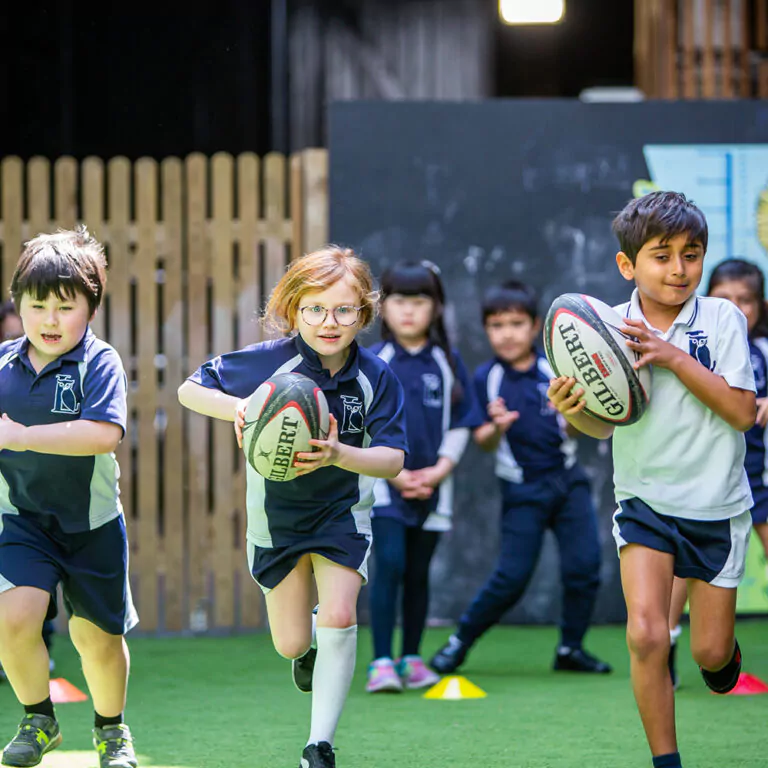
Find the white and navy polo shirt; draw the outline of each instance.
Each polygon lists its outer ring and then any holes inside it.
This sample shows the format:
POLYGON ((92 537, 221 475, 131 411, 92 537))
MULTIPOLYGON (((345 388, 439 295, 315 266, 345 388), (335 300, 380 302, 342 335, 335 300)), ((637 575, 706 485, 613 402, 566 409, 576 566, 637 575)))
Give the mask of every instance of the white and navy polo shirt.
MULTIPOLYGON (((745 467, 751 488, 768 487, 768 430, 756 423, 745 435, 746 441, 746 450, 745 467)), ((768 394, 768 338, 756 338, 750 340, 749 345, 751 362, 754 375, 757 398, 765 398, 768 394)))
MULTIPOLYGON (((430 343, 414 354, 393 341, 376 343, 370 350, 388 364, 404 387, 406 426, 409 451, 404 468, 411 470, 434 466, 442 455, 458 464, 469 438, 469 430, 481 425, 486 420, 478 409, 472 385, 465 367, 457 351, 451 350, 455 366, 455 374, 445 353, 439 346, 430 343), (453 395, 455 379, 459 380, 461 395, 454 401, 453 395)), ((408 525, 420 525, 426 530, 446 531, 450 529, 453 509, 453 475, 448 475, 431 498, 423 502, 404 500, 396 489, 382 479, 375 484, 375 508, 389 507, 388 515, 400 518, 408 525)))
MULTIPOLYGON (((237 351, 221 355, 203 365, 189 377, 192 382, 240 398, 249 397, 263 382, 280 373, 295 372, 309 377, 322 389, 339 426, 339 438, 342 443, 362 448, 381 446, 407 451, 402 387, 388 366, 375 355, 353 342, 343 368, 332 377, 323 366, 317 353, 298 336, 259 343, 237 351)), ((374 478, 355 474, 335 466, 325 467, 288 482, 276 482, 265 479, 246 463, 248 525, 246 539, 257 547, 270 548, 285 546, 318 532, 325 523, 350 514, 353 519, 352 529, 369 535, 374 478)))
POLYGON ((549 381, 555 376, 545 357, 538 355, 534 363, 527 371, 518 371, 497 357, 476 369, 474 380, 480 406, 485 414, 489 403, 498 397, 502 397, 509 411, 519 411, 520 417, 510 427, 500 442, 496 454, 496 476, 505 481, 519 483, 536 481, 551 472, 572 467, 576 461, 576 442, 565 435, 566 422, 551 405, 547 396, 549 381))
MULTIPOLYGON (((38 375, 28 357, 29 342, 26 336, 0 344, 0 409, 13 420, 27 426, 53 424, 81 419, 118 424, 125 434, 127 413, 126 396, 126 376, 118 353, 107 343, 99 339, 88 329, 78 345, 46 366, 38 375)), ((0 514, 18 514, 28 517, 55 517, 64 533, 78 533, 98 528, 122 514, 118 488, 119 468, 114 454, 101 454, 93 456, 69 456, 2 450, 0 454, 0 514)))
MULTIPOLYGON (((675 374, 664 368, 653 368, 650 404, 643 418, 633 425, 615 428, 613 439, 614 477, 616 500, 639 498, 659 514, 695 520, 719 520, 739 515, 752 507, 752 498, 744 467, 745 438, 697 399, 675 374)), ((636 288, 629 302, 614 307, 624 317, 642 320, 659 336, 684 351, 735 388, 756 391, 748 343, 746 319, 733 303, 719 298, 691 296, 682 307, 672 326, 665 334, 649 325, 641 310, 636 288)))

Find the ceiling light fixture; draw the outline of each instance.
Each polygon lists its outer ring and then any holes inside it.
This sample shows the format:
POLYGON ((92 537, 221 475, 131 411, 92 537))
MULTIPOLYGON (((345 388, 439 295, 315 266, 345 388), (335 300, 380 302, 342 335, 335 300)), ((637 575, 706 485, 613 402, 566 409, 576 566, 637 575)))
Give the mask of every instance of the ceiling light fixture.
POLYGON ((565 12, 565 0, 499 0, 499 13, 503 22, 510 25, 519 24, 549 24, 561 22, 565 12))

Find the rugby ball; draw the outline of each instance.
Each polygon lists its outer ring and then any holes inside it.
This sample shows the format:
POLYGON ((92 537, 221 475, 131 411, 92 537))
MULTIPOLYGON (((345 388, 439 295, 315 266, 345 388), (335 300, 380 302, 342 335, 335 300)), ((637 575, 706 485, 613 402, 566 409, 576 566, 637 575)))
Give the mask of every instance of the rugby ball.
POLYGON ((640 356, 625 344, 629 337, 619 331, 625 325, 624 320, 612 307, 590 296, 571 293, 562 295, 553 302, 545 319, 544 338, 546 356, 556 376, 573 377, 584 390, 586 403, 585 412, 598 419, 616 426, 634 425, 643 415, 650 399, 651 375, 648 365, 637 371, 632 367, 640 356))
POLYGON ((243 448, 247 460, 254 470, 267 479, 276 482, 295 480, 297 469, 294 465, 296 454, 302 452, 311 452, 316 449, 308 443, 310 439, 325 439, 329 429, 329 408, 324 394, 314 381, 304 375, 295 373, 285 373, 276 375, 259 386, 250 398, 246 411, 243 432, 243 448))

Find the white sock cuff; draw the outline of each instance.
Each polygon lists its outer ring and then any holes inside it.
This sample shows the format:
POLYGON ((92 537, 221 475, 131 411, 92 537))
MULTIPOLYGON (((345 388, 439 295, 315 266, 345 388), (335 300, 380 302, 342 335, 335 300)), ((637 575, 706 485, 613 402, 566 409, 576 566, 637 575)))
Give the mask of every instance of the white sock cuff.
POLYGON ((675 644, 677 640, 682 634, 682 628, 679 624, 670 630, 670 640, 672 644, 675 644))
POLYGON ((315 633, 317 642, 321 642, 324 640, 329 641, 335 638, 343 638, 347 636, 357 636, 358 625, 356 624, 351 626, 342 628, 317 626, 315 633))

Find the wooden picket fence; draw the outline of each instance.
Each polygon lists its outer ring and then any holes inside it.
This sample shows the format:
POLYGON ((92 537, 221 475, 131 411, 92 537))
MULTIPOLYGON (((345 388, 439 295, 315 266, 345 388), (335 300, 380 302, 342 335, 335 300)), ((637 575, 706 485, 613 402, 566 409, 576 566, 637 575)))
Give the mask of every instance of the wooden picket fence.
POLYGON ((637 84, 649 98, 694 99, 768 97, 768 0, 635 0, 635 64, 637 84))
POLYGON ((36 234, 85 223, 107 249, 109 268, 106 302, 93 323, 94 331, 115 346, 123 359, 129 381, 129 430, 119 449, 122 497, 129 528, 133 592, 141 617, 140 629, 149 632, 211 631, 256 628, 264 623, 263 600, 247 571, 245 549, 245 496, 243 462, 234 440, 231 425, 190 414, 179 406, 175 392, 188 373, 212 355, 263 339, 257 313, 290 259, 323 244, 327 238, 327 151, 307 149, 288 158, 273 152, 262 159, 249 152, 235 157, 221 153, 208 158, 200 154, 162 160, 114 158, 105 163, 99 158, 46 160, 5 157, 0 164, 0 285, 7 287, 23 242, 36 234))

